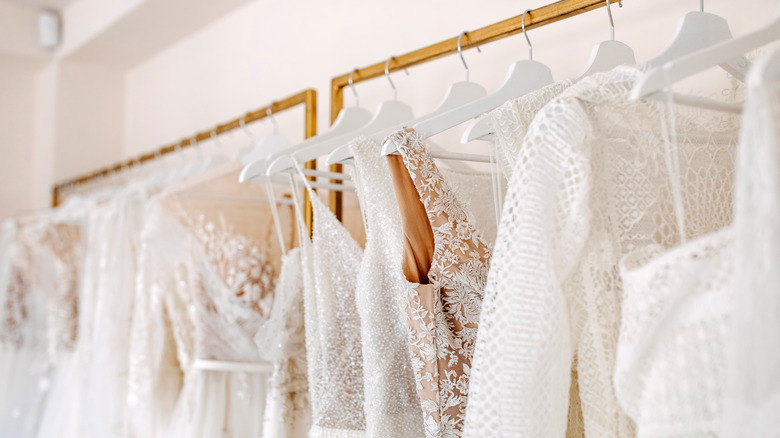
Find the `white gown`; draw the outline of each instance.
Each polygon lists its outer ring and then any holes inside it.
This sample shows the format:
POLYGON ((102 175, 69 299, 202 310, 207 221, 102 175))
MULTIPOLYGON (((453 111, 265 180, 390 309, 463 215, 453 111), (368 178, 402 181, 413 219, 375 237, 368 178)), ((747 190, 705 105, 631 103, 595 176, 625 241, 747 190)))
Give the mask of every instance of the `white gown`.
POLYGON ((366 426, 367 437, 424 437, 423 413, 415 387, 415 380, 410 359, 409 337, 403 309, 403 297, 406 292, 406 282, 402 269, 402 240, 401 219, 394 192, 388 164, 380 152, 382 145, 363 136, 350 143, 355 160, 354 178, 366 226, 366 244, 357 279, 356 309, 360 317, 363 362, 366 426))
MULTIPOLYGON (((621 408, 614 392, 613 378, 623 290, 618 273, 618 261, 629 252, 653 243, 669 247, 678 244, 681 231, 676 220, 664 145, 663 122, 668 119, 666 102, 649 101, 630 102, 627 95, 643 71, 633 67, 620 67, 610 72, 595 74, 570 87, 541 110, 523 138, 517 138, 519 155, 509 184, 486 291, 473 367, 472 384, 465 431, 467 436, 565 436, 568 424, 572 363, 575 355, 585 436, 633 437, 634 424, 621 408)), ((675 115, 680 159, 679 166, 684 188, 685 236, 695 238, 723 227, 731 219, 731 184, 734 169, 733 158, 739 123, 737 117, 678 108, 675 115)))
POLYGON ((312 424, 309 434, 309 438, 361 438, 365 436, 366 422, 364 411, 364 382, 360 318, 356 308, 357 278, 363 251, 349 233, 318 197, 316 192, 310 191, 313 214, 313 235, 310 242, 303 234, 301 250, 304 280, 304 306, 309 385, 312 410, 312 424))
POLYGON ((35 243, 38 237, 38 223, 17 224, 8 249, 10 265, 7 269, 8 280, 2 294, 3 299, 0 313, 2 324, 0 328, 0 343, 3 347, 3 402, 0 402, 0 432, 5 436, 25 438, 34 436, 37 430, 40 414, 48 392, 47 375, 49 368, 46 345, 46 291, 42 289, 42 282, 38 281, 38 262, 35 243))
POLYGON ((621 404, 636 423, 638 437, 780 437, 780 391, 778 342, 780 331, 777 315, 780 310, 777 288, 780 283, 780 229, 776 225, 780 210, 780 140, 777 123, 780 107, 779 77, 764 81, 761 73, 771 66, 772 53, 755 63, 748 77, 748 89, 737 156, 734 224, 668 251, 658 246, 644 248, 629 255, 621 262, 625 294, 615 376, 616 391, 621 404))
POLYGON ((780 368, 780 297, 778 290, 780 278, 780 185, 780 78, 776 75, 780 49, 775 48, 758 60, 754 65, 748 78, 747 100, 743 116, 743 124, 738 155, 735 222, 735 234, 734 301, 730 332, 726 340, 725 350, 726 370, 721 437, 728 438, 744 437, 751 438, 780 436, 780 377, 777 372, 780 368))
POLYGON ((270 379, 263 428, 263 436, 269 438, 302 438, 306 436, 311 426, 311 408, 308 385, 303 302, 303 282, 300 249, 295 248, 283 256, 282 266, 276 285, 273 307, 268 320, 259 329, 255 339, 261 357, 274 365, 274 371, 270 379))
POLYGON ((138 291, 139 314, 133 319, 137 330, 132 361, 136 370, 131 377, 133 417, 131 423, 134 436, 187 437, 261 437, 267 373, 210 370, 200 367, 201 361, 216 361, 256 365, 261 363, 253 338, 270 309, 274 282, 272 269, 258 243, 234 231, 228 224, 207 221, 203 218, 177 218, 155 206, 147 224, 142 261, 142 282, 138 291), (167 354, 171 343, 175 344, 176 362, 167 354), (155 312, 162 304, 164 309, 155 312))

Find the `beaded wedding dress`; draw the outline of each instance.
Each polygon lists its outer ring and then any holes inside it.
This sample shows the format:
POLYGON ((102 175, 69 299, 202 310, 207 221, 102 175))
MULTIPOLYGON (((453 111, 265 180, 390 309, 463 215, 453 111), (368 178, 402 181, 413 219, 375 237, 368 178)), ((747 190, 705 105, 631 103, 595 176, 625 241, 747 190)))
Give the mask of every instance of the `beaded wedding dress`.
POLYGON ((275 366, 270 380, 264 418, 263 436, 270 438, 305 438, 311 426, 311 408, 307 372, 307 357, 305 343, 302 270, 300 248, 295 248, 283 256, 281 269, 276 285, 273 307, 268 320, 258 330, 255 340, 260 356, 275 366))
POLYGON ((366 422, 364 411, 364 380, 361 335, 361 322, 356 306, 356 280, 363 254, 362 250, 346 229, 322 202, 313 190, 309 189, 313 213, 313 231, 311 241, 307 237, 302 226, 301 251, 303 271, 305 325, 309 383, 312 411, 312 426, 309 432, 309 438, 356 438, 365 436, 366 422))
POLYGON ((414 370, 423 413, 426 437, 450 437, 461 436, 469 392, 469 381, 474 344, 477 336, 483 292, 491 257, 491 249, 473 223, 473 218, 441 175, 421 135, 410 129, 403 129, 391 134, 417 193, 406 193, 402 202, 422 202, 433 236, 433 252, 426 284, 408 284, 405 310, 410 333, 412 366, 414 370))
POLYGON ((356 310, 360 316, 363 365, 367 371, 364 375, 365 412, 367 437, 424 437, 422 409, 415 387, 415 380, 409 354, 408 330, 402 310, 406 286, 402 270, 402 240, 401 221, 387 162, 380 152, 382 146, 377 142, 361 136, 350 143, 355 160, 353 178, 357 189, 366 229, 366 240, 365 249, 357 278, 356 310))
POLYGON ((642 73, 637 67, 622 67, 584 79, 569 88, 540 111, 524 138, 516 138, 519 153, 507 192, 493 261, 487 284, 479 338, 476 349, 466 429, 466 436, 565 436, 568 421, 572 363, 575 356, 585 434, 594 436, 633 437, 635 425, 618 404, 613 383, 623 290, 618 270, 619 259, 631 251, 654 244, 670 247, 678 244, 681 233, 690 239, 720 229, 730 221, 734 147, 739 124, 736 117, 677 108, 674 115, 679 161, 675 167, 667 163, 663 130, 670 117, 665 102, 647 101, 629 102, 628 93, 642 73), (677 222, 668 168, 676 168, 685 191, 681 196, 685 214, 683 227, 677 222))

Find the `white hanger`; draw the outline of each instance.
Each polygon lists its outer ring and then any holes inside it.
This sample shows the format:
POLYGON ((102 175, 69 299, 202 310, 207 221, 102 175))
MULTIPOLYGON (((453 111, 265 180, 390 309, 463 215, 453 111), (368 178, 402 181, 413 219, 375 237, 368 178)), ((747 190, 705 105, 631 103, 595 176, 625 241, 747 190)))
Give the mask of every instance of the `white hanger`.
POLYGON ((241 148, 236 152, 235 158, 237 161, 241 161, 241 159, 249 154, 254 150, 257 143, 257 140, 250 130, 247 127, 245 121, 246 116, 240 119, 239 123, 242 130, 247 136, 249 139, 249 145, 241 148))
POLYGON ((346 107, 342 109, 336 119, 327 132, 306 140, 299 144, 294 146, 286 151, 270 155, 267 160, 268 166, 265 174, 270 175, 281 172, 291 172, 293 168, 292 154, 309 148, 319 144, 349 133, 353 133, 367 124, 372 118, 371 113, 359 106, 359 97, 355 89, 352 78, 353 71, 349 77, 349 85, 355 97, 356 103, 354 107, 346 107))
POLYGON ((217 153, 213 154, 209 157, 200 161, 196 169, 188 174, 184 175, 175 182, 171 184, 162 191, 160 195, 163 198, 180 193, 232 171, 236 170, 237 164, 226 157, 222 152, 223 148, 221 143, 218 138, 215 127, 211 132, 211 138, 217 147, 217 153))
MULTIPOLYGON (((428 120, 433 121, 450 111, 481 98, 485 97, 487 93, 485 89, 480 85, 469 81, 469 68, 462 53, 461 42, 462 36, 468 33, 464 31, 459 35, 457 47, 459 55, 466 71, 466 81, 458 82, 451 85, 442 101, 433 112, 423 117, 408 123, 416 130, 418 130, 427 136, 434 135, 439 132, 429 132, 421 128, 424 126, 429 129, 434 127, 425 125, 428 120)), ((390 155, 397 152, 397 146, 392 139, 388 139, 383 146, 382 155, 390 155)), ((478 51, 481 51, 478 46, 478 51)))
MULTIPOLYGON (((345 143, 360 135, 364 135, 375 139, 380 142, 388 135, 396 130, 401 128, 403 124, 414 118, 412 108, 407 104, 397 100, 397 90, 390 76, 389 69, 389 64, 393 57, 392 55, 385 63, 385 75, 393 91, 393 100, 386 101, 381 103, 374 117, 365 127, 360 129, 360 132, 351 138, 340 142, 345 143)), ((339 147, 330 153, 327 159, 327 164, 331 164, 342 163, 354 157, 349 144, 344 144, 339 147)), ((404 69, 408 76, 408 70, 404 69)), ((342 136, 339 140, 345 139, 342 136)))
MULTIPOLYGON (((510 66, 506 79, 497 91, 487 96, 461 106, 443 115, 423 121, 415 125, 415 129, 421 131, 427 136, 432 136, 458 125, 468 120, 484 114, 494 109, 508 101, 550 84, 554 81, 549 67, 533 59, 532 46, 528 38, 529 48, 529 59, 516 62, 510 66)), ((529 12, 525 11, 523 17, 529 12)), ((527 39, 528 34, 524 33, 527 39)))
POLYGON ((244 182, 262 176, 266 176, 267 164, 267 158, 274 154, 282 153, 291 148, 291 144, 287 138, 278 134, 278 126, 269 105, 266 111, 267 118, 270 120, 274 128, 273 134, 262 138, 252 151, 244 156, 240 161, 244 166, 239 176, 239 182, 244 182))
MULTIPOLYGON (((631 98, 636 99, 642 98, 664 90, 669 83, 673 83, 689 77, 716 65, 721 65, 725 62, 738 58, 748 52, 778 40, 780 40, 780 7, 770 24, 757 31, 741 37, 727 40, 698 51, 694 53, 669 62, 662 67, 653 69, 641 78, 632 91, 631 98)), ((678 100, 683 96, 677 96, 674 100, 678 100)))
MULTIPOLYGON (((548 67, 533 60, 533 48, 525 28, 525 15, 530 11, 526 10, 523 15, 522 22, 522 29, 528 45, 529 55, 529 60, 516 62, 510 68, 504 83, 491 97, 495 96, 490 105, 501 100, 501 102, 482 112, 485 113, 496 108, 506 102, 553 83, 553 77, 548 67)), ((482 115, 477 121, 467 127, 461 139, 464 144, 477 139, 487 139, 492 133, 492 127, 488 116, 482 115)))
MULTIPOLYGON (((732 39, 732 35, 727 22, 724 18, 704 11, 704 0, 700 0, 700 11, 689 12, 680 20, 674 37, 668 46, 658 55, 645 63, 651 67, 659 67, 669 62, 721 42, 732 39)), ((719 63, 720 67, 743 82, 750 63, 741 54, 732 59, 726 59, 719 63)))
MULTIPOLYGON (((626 44, 615 40, 615 29, 614 22, 611 10, 610 2, 615 0, 606 0, 606 6, 610 24, 611 39, 600 43, 593 48, 590 59, 584 72, 579 78, 580 80, 595 73, 609 71, 621 65, 634 65, 636 62, 633 49, 626 44)), ((622 2, 618 1, 619 6, 622 7, 622 2)))

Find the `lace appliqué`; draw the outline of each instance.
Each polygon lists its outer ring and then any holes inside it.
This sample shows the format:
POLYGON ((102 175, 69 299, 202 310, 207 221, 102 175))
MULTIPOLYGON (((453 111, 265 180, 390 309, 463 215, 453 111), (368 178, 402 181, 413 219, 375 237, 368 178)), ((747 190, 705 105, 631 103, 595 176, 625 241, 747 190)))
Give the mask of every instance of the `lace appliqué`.
POLYGON ((411 286, 408 290, 408 300, 405 309, 409 323, 412 361, 423 411, 426 437, 450 437, 461 436, 465 418, 471 365, 477 333, 484 289, 491 257, 491 250, 479 231, 474 227, 467 211, 457 199, 438 169, 421 136, 413 130, 401 130, 391 136, 399 149, 425 208, 434 234, 434 254, 428 277, 433 284, 411 286))

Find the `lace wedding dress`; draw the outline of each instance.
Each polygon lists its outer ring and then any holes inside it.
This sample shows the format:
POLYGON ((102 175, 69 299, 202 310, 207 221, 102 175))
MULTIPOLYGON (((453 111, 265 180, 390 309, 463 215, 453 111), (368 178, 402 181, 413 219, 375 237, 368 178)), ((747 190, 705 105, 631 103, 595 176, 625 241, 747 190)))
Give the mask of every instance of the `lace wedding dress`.
POLYGON ((306 236, 305 227, 301 227, 301 254, 303 270, 304 306, 309 388, 312 411, 312 424, 309 434, 310 438, 354 438, 366 436, 366 421, 364 410, 364 373, 361 343, 361 323, 356 304, 356 294, 360 293, 356 287, 363 251, 344 227, 322 202, 313 190, 309 189, 313 214, 313 231, 311 241, 306 236))
POLYGON ((434 251, 427 277, 429 284, 408 284, 405 310, 410 332, 412 362, 423 412, 426 437, 449 437, 461 435, 469 393, 469 379, 474 345, 477 336, 483 292, 491 256, 491 249, 474 225, 469 213, 458 199, 439 171, 422 137, 414 130, 404 129, 391 135, 399 151, 425 210, 433 234, 434 251))
POLYGON ((47 282, 46 318, 47 350, 49 370, 46 379, 47 393, 37 436, 59 436, 56 428, 60 414, 70 402, 75 389, 70 378, 73 372, 75 349, 78 338, 80 280, 83 269, 85 242, 85 226, 86 213, 93 206, 85 200, 70 197, 45 223, 39 243, 39 256, 45 268, 38 275, 47 282))
POLYGON ((33 221, 17 222, 7 228, 8 240, 6 250, 8 266, 4 268, 5 286, 0 296, 2 300, 0 311, 0 343, 3 355, 0 365, 4 374, 0 383, 4 390, 0 404, 0 431, 5 435, 24 438, 35 436, 43 403, 47 394, 47 381, 48 361, 46 343, 46 292, 39 276, 39 262, 36 243, 39 236, 39 225, 35 219, 33 221))
POLYGON ((725 344, 726 371, 721 436, 728 438, 744 437, 751 438, 780 436, 780 422, 777 414, 780 410, 780 351, 777 347, 780 339, 780 297, 777 292, 780 281, 780 228, 777 221, 780 216, 780 119, 780 79, 776 72, 780 57, 780 48, 769 51, 754 63, 748 78, 747 101, 744 109, 742 130, 738 152, 735 223, 734 301, 729 331, 725 344))
POLYGON ((575 353, 579 393, 586 435, 625 437, 634 436, 634 425, 617 403, 613 383, 623 290, 618 271, 619 258, 635 249, 656 243, 668 248, 678 243, 681 233, 691 239, 721 228, 730 221, 734 147, 739 124, 737 118, 678 109, 674 115, 679 153, 678 173, 685 191, 681 196, 686 224, 681 228, 674 213, 663 131, 667 104, 654 101, 629 102, 628 93, 642 72, 634 67, 620 67, 610 72, 596 74, 577 82, 541 110, 523 138, 515 138, 519 153, 506 196, 493 262, 486 289, 481 326, 474 360, 473 381, 466 427, 466 436, 562 436, 567 432, 572 364, 575 353))
POLYGON ((171 213, 158 206, 146 226, 141 279, 137 293, 139 297, 134 323, 138 336, 133 359, 136 369, 131 378, 132 397, 136 420, 133 435, 140 436, 151 429, 157 436, 176 437, 240 437, 261 435, 267 373, 260 372, 211 370, 201 361, 220 361, 246 365, 261 364, 253 337, 269 313, 273 298, 274 274, 260 243, 236 231, 224 220, 216 222, 178 210, 177 202, 172 202, 171 213), (172 340, 176 347, 176 362, 172 362, 163 347, 172 340), (180 387, 170 385, 177 380, 172 365, 177 363, 180 369, 180 387), (164 312, 153 313, 164 302, 164 312), (169 337, 159 334, 168 331, 169 337))
POLYGON ((356 310, 360 316, 363 365, 365 370, 364 383, 366 426, 367 437, 424 437, 422 409, 415 387, 415 379, 410 360, 408 334, 405 317, 402 311, 406 285, 402 270, 402 240, 401 221, 387 162, 380 153, 381 145, 377 142, 361 136, 350 143, 355 160, 353 176, 364 217, 366 232, 366 245, 357 278, 356 310))
POLYGON ((775 271, 780 264, 775 227, 779 199, 777 190, 780 174, 776 120, 780 112, 780 82, 776 76, 765 83, 762 72, 771 66, 772 54, 755 63, 748 78, 748 92, 738 150, 735 189, 735 224, 668 251, 656 246, 644 248, 626 257, 621 264, 625 294, 615 376, 616 393, 622 405, 636 423, 638 437, 697 437, 701 436, 754 437, 780 436, 780 425, 776 413, 780 403, 780 384, 777 378, 778 355, 775 344, 780 327, 776 322, 778 277, 775 271))

